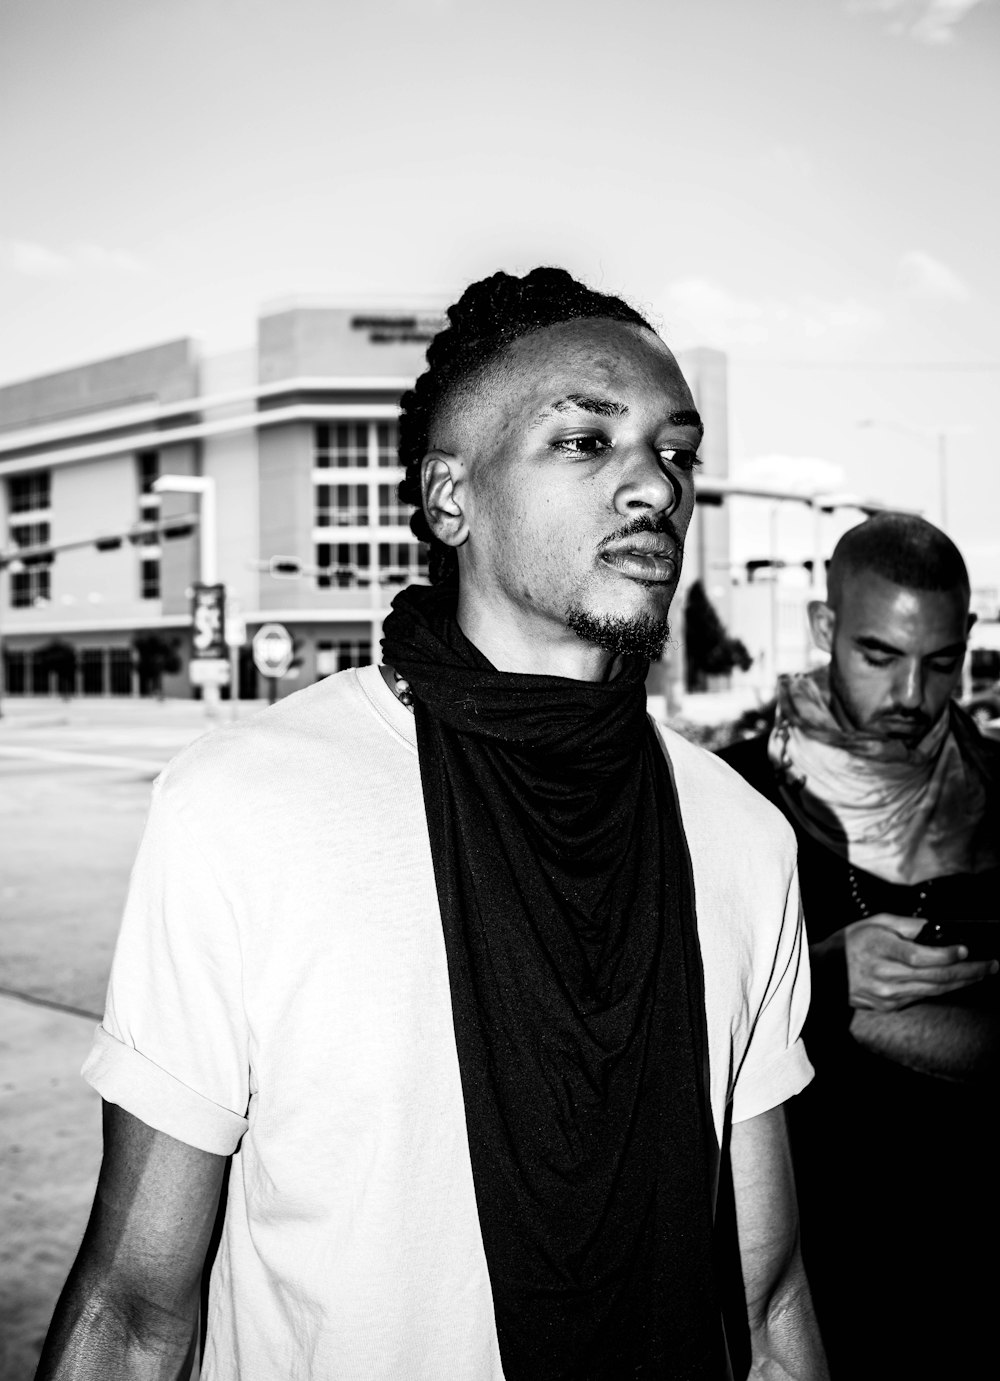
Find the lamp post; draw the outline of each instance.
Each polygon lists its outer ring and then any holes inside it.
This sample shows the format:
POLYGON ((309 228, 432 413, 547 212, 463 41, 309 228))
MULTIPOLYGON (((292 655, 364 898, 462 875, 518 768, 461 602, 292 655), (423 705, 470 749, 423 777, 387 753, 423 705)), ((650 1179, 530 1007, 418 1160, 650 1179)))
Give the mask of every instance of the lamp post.
MULTIPOLYGON (((152 490, 157 493, 172 492, 199 495, 200 507, 199 532, 199 582, 204 585, 216 585, 218 577, 216 510, 216 493, 215 480, 211 477, 165 474, 153 481, 152 490)), ((219 687, 214 684, 202 685, 202 693, 207 715, 213 719, 218 713, 220 698, 219 687)))
POLYGON ((895 431, 933 445, 935 449, 938 466, 938 514, 939 526, 945 531, 947 527, 947 487, 948 433, 943 429, 935 430, 923 429, 884 419, 870 418, 861 420, 856 424, 862 428, 881 428, 895 431))

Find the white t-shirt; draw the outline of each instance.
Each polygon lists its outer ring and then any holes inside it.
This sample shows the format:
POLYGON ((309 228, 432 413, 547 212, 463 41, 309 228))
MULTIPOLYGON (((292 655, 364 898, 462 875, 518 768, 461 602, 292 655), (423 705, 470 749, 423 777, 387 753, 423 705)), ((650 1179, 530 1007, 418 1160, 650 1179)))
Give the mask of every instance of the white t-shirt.
MULTIPOLYGON (((187 748, 160 777, 135 865, 111 976, 106 1014, 83 1074, 104 1097, 174 1138, 233 1159, 223 1237, 213 1271, 204 1377, 229 1381, 500 1381, 503 1376, 471 1172, 443 937, 421 792, 413 717, 387 689, 376 666, 332 676, 241 723, 221 728, 187 748)), ((799 909, 793 834, 783 819, 721 761, 664 730, 692 861, 705 981, 712 1107, 718 1136, 729 1100, 737 1122, 765 1111, 803 1089, 812 1073, 798 1036, 808 1004, 808 969, 799 909)))

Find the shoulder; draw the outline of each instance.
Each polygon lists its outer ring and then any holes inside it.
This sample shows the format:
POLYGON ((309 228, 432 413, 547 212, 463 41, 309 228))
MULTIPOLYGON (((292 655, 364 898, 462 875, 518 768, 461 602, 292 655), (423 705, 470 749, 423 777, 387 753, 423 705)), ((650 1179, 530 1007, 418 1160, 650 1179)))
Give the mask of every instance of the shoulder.
POLYGON ((770 799, 773 795, 775 779, 773 769, 768 756, 768 746, 769 734, 765 733, 737 741, 718 751, 717 756, 725 762, 756 790, 770 799))
MULTIPOLYGON (((667 726, 657 725, 677 790, 683 820, 690 840, 693 828, 714 841, 729 840, 730 845, 738 844, 740 854, 748 847, 771 849, 782 860, 795 862, 795 836, 782 813, 744 778, 735 765, 689 741, 667 726)), ((760 750, 766 764, 766 739, 762 739, 760 750)))
POLYGON ((404 749, 408 746, 380 717, 370 691, 374 666, 336 673, 244 719, 209 731, 174 758, 156 782, 159 796, 179 804, 198 803, 222 796, 229 799, 267 794, 287 782, 305 782, 324 766, 349 771, 375 762, 381 750, 404 749))

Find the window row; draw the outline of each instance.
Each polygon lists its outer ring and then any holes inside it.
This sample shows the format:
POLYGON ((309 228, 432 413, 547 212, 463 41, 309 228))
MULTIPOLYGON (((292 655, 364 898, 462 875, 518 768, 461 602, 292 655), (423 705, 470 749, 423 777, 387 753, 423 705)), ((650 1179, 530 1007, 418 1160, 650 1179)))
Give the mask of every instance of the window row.
POLYGON ((130 647, 97 647, 78 650, 68 664, 54 655, 52 645, 47 649, 40 649, 36 652, 4 649, 5 692, 12 695, 26 694, 31 695, 66 694, 131 696, 134 692, 134 654, 130 647))
POLYGON ((393 422, 374 422, 360 421, 316 425, 314 431, 314 463, 317 468, 376 467, 394 467, 398 464, 397 449, 397 425, 393 422))
MULTIPOLYGON (((372 585, 372 545, 368 543, 318 543, 315 550, 315 562, 320 571, 316 578, 319 588, 366 586, 372 585)), ((381 585, 404 584, 413 579, 426 578, 428 571, 428 553, 425 545, 413 543, 377 543, 377 567, 373 578, 381 585)))
POLYGON ((318 641, 316 645, 316 669, 318 677, 323 677, 352 667, 368 665, 372 660, 372 646, 370 641, 359 639, 340 642, 318 641))
MULTIPOLYGON (((14 608, 30 608, 40 603, 48 603, 51 599, 51 560, 39 560, 20 569, 15 566, 9 568, 10 605, 14 608)), ((141 599, 159 599, 161 595, 161 571, 159 558, 145 558, 140 562, 139 591, 141 599)))
MULTIPOLYGON (((367 485, 340 484, 336 485, 319 484, 315 488, 315 525, 321 527, 368 526, 370 521, 370 491, 367 485)), ((399 501, 395 485, 381 484, 377 486, 378 526, 407 526, 413 508, 399 501)))

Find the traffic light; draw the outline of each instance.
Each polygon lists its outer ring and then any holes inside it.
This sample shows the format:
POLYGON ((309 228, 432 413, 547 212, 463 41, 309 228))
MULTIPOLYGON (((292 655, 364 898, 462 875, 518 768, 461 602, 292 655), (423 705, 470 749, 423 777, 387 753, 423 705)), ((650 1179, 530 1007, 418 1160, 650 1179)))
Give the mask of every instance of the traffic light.
POLYGON ((284 556, 274 556, 268 560, 268 573, 274 578, 298 578, 303 574, 301 562, 297 558, 284 556))

